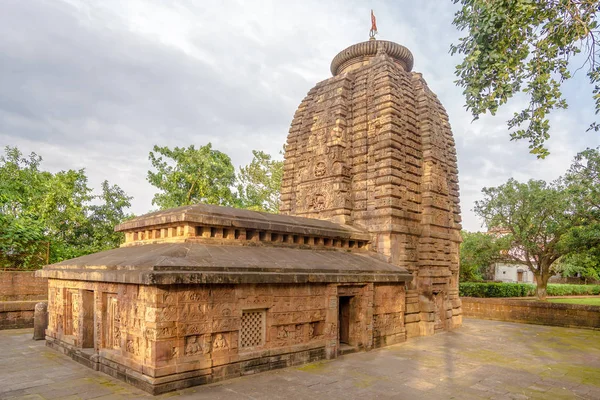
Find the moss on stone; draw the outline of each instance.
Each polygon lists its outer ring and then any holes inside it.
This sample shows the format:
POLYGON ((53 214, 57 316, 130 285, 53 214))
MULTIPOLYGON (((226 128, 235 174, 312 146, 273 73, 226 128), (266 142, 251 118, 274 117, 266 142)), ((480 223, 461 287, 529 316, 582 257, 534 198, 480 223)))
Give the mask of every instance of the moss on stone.
POLYGON ((328 362, 323 361, 319 361, 319 362, 310 363, 297 368, 297 369, 301 371, 308 372, 316 373, 323 372, 327 367, 328 362))

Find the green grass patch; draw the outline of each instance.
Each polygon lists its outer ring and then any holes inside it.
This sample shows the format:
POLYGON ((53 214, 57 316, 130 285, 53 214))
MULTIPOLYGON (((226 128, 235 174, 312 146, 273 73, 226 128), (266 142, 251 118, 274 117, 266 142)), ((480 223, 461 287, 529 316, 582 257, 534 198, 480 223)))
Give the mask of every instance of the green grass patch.
POLYGON ((548 299, 548 301, 555 303, 579 304, 583 305, 587 305, 600 306, 600 297, 592 297, 588 298, 562 298, 548 299))

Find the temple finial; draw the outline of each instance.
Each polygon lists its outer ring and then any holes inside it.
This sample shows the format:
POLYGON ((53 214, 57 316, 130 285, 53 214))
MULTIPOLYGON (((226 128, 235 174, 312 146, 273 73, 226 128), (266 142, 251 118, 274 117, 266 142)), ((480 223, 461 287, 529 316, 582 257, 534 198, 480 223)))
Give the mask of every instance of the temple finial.
POLYGON ((371 10, 371 21, 372 25, 369 34, 370 40, 376 40, 375 35, 378 34, 376 22, 376 18, 374 14, 373 10, 371 10))

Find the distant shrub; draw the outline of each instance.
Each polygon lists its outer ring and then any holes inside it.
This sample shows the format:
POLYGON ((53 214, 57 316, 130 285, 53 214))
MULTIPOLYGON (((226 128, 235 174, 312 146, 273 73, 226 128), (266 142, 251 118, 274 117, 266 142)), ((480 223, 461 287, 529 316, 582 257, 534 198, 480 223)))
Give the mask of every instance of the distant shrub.
POLYGON ((547 291, 548 296, 556 296, 579 295, 600 295, 600 285, 587 285, 565 284, 548 284, 547 291))
MULTIPOLYGON (((459 283, 459 288, 460 296, 465 297, 477 297, 481 298, 504 297, 521 297, 534 296, 536 292, 536 285, 532 284, 510 283, 490 283, 468 282, 459 283)), ((581 285, 559 284, 548 284, 547 289, 548 296, 590 295, 600 295, 600 285, 581 285)))
POLYGON ((482 298, 499 297, 527 297, 535 294, 535 285, 529 284, 505 283, 489 283, 467 282, 459 283, 460 296, 465 297, 478 297, 482 298))

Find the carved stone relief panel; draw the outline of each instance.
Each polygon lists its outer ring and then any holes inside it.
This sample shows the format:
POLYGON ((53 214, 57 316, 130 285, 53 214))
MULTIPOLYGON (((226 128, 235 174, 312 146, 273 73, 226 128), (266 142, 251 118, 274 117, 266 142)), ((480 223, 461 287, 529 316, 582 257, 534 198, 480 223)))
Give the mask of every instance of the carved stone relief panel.
POLYGON ((224 333, 218 333, 214 335, 213 334, 212 351, 215 352, 224 351, 229 349, 230 343, 229 345, 228 335, 224 333))
POLYGON ((185 337, 185 343, 184 352, 185 356, 194 356, 199 355, 206 354, 210 353, 211 349, 211 335, 194 335, 185 337))
POLYGON ((105 348, 119 349, 121 346, 121 323, 117 295, 112 293, 105 293, 105 314, 104 323, 105 327, 104 332, 104 342, 105 348))

